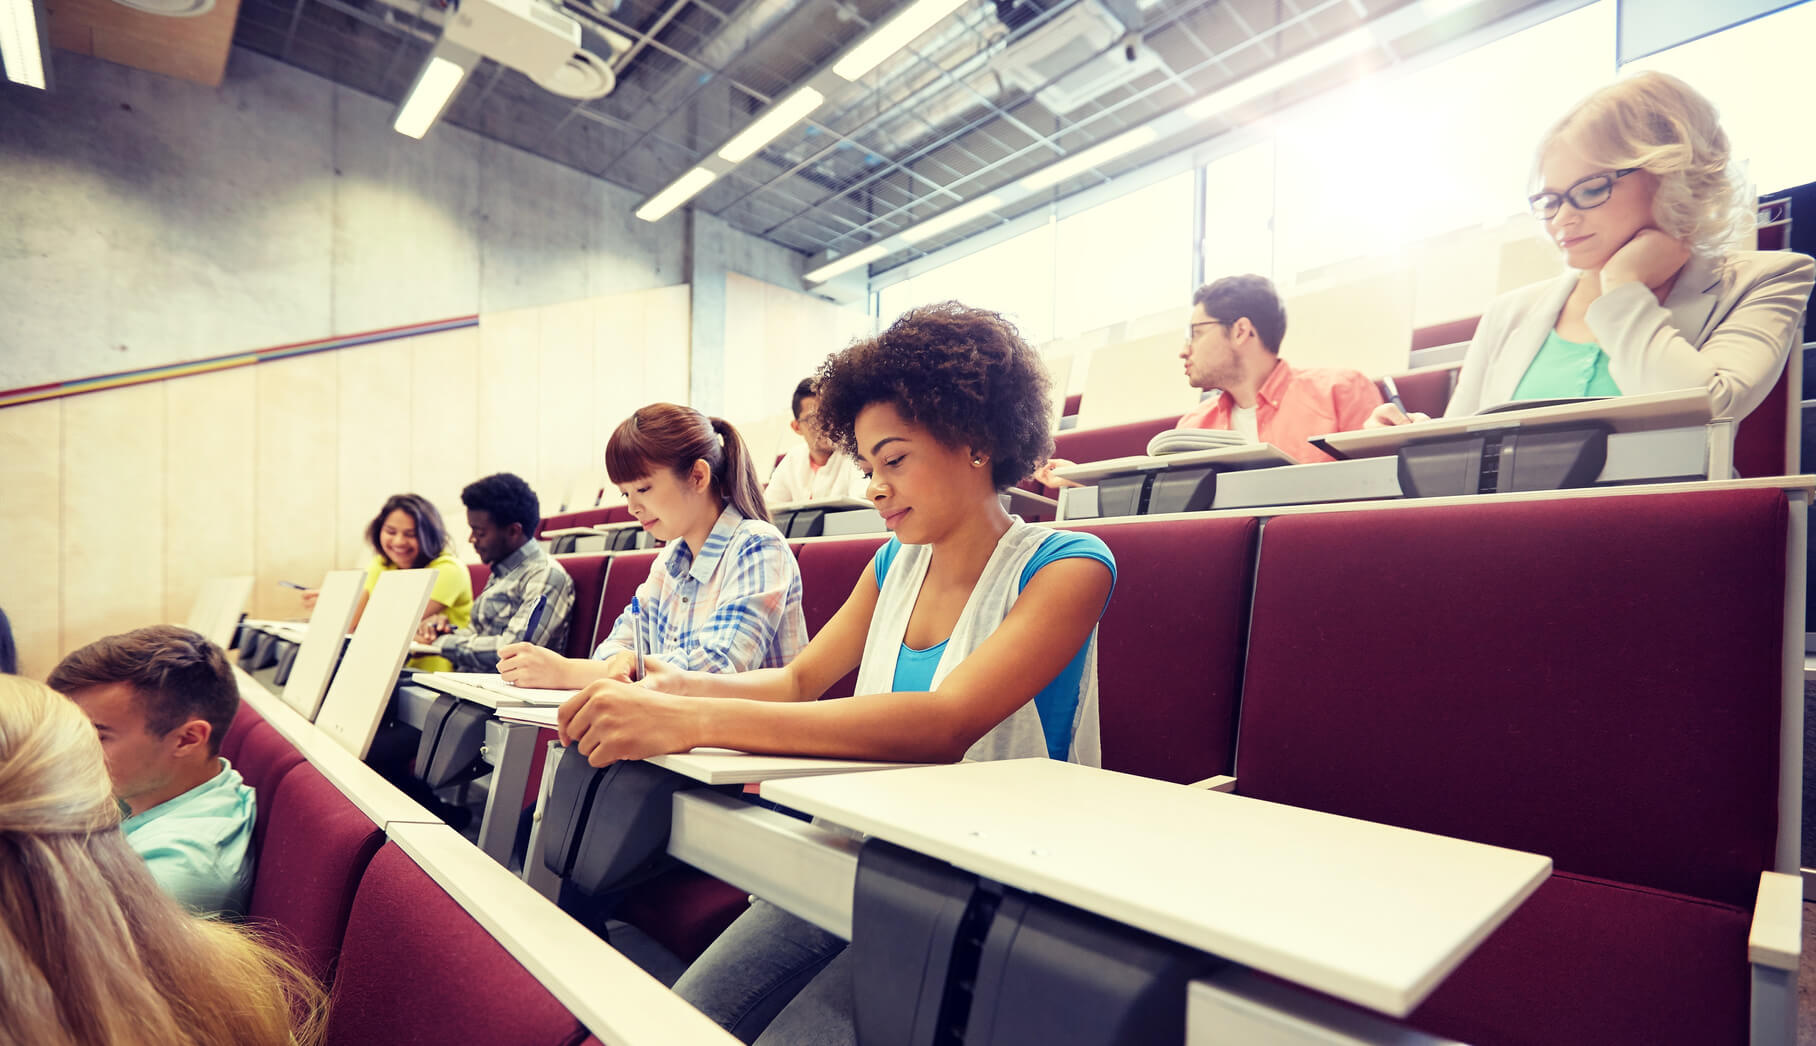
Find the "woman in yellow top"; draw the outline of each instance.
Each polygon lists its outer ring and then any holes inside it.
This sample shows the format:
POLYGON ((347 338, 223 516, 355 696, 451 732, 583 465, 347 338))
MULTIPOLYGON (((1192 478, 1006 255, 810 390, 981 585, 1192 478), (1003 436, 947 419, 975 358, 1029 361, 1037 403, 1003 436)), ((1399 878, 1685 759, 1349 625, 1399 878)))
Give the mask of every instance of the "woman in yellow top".
MULTIPOLYGON (((349 627, 357 627, 379 575, 388 570, 429 568, 439 572, 423 616, 424 620, 441 613, 455 629, 470 623, 473 600, 469 570, 453 554, 446 528, 438 511, 427 499, 411 493, 391 496, 367 528, 367 539, 376 553, 366 569, 365 586, 349 627)), ((452 665, 447 659, 432 655, 419 655, 407 661, 410 668, 428 671, 451 671, 452 665)), ((312 607, 316 593, 313 589, 302 594, 306 605, 312 607)))

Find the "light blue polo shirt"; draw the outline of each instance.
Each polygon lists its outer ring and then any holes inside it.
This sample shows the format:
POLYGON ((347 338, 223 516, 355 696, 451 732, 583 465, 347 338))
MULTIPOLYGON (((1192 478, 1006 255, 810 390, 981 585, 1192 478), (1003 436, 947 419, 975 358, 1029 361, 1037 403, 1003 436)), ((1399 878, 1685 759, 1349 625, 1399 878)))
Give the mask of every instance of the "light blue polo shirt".
POLYGON ((225 759, 220 759, 221 771, 206 782, 148 810, 125 818, 121 826, 129 844, 145 861, 155 880, 170 894, 196 913, 245 914, 253 873, 252 835, 256 812, 255 793, 225 759))

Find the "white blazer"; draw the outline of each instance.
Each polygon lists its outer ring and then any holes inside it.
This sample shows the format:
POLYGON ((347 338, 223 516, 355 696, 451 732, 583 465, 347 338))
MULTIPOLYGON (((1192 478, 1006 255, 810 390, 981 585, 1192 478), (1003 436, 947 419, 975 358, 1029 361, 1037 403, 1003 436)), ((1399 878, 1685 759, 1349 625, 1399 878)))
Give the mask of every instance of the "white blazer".
MULTIPOLYGON (((1609 373, 1625 394, 1642 394, 1706 386, 1717 417, 1743 418, 1761 403, 1774 385, 1792 347, 1801 343, 1802 318, 1810 295, 1816 264, 1809 256, 1782 251, 1743 251, 1729 255, 1726 269, 1718 273, 1711 259, 1693 255, 1662 305, 1651 291, 1637 283, 1619 286, 1590 304, 1585 320, 1609 358, 1609 373)), ((1467 416, 1508 401, 1553 327, 1581 273, 1572 269, 1565 275, 1503 294, 1486 311, 1468 349, 1445 416, 1467 416)))

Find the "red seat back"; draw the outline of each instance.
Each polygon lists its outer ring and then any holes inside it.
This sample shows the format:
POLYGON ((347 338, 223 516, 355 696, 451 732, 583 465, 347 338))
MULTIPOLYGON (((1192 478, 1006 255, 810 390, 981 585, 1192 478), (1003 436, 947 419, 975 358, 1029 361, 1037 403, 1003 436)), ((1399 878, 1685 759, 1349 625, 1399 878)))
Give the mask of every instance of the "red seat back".
MULTIPOLYGON (((796 550, 803 586, 803 612, 809 636, 815 636, 845 603, 865 570, 869 568, 876 551, 888 540, 887 535, 861 535, 846 538, 810 541, 798 545, 796 550)), ((855 688, 858 673, 854 670, 829 688, 822 698, 850 697, 855 688)))
POLYGON ((255 791, 256 809, 254 834, 255 846, 263 839, 274 803, 277 790, 284 777, 305 761, 296 748, 274 728, 261 720, 249 728, 240 747, 240 759, 232 763, 246 784, 255 791))
MULTIPOLYGON (((1734 468, 1741 477, 1779 476, 1791 473, 1787 460, 1790 444, 1788 419, 1793 411, 1801 413, 1801 405, 1792 401, 1791 388, 1792 371, 1802 369, 1788 364, 1780 373, 1771 391, 1763 402, 1736 426, 1734 453, 1734 468)), ((1793 349, 1796 359, 1800 359, 1801 348, 1793 349)))
POLYGON ((467 563, 466 565, 470 576, 471 590, 476 597, 482 592, 490 577, 490 568, 488 564, 482 563, 467 563))
POLYGON ((1282 516, 1267 523, 1261 544, 1236 765, 1242 793, 1258 798, 1549 855, 1558 869, 1748 907, 1775 851, 1787 502, 1778 490, 1736 490, 1282 516))
POLYGON ((268 825, 257 855, 256 878, 247 913, 293 945, 319 980, 327 983, 340 947, 361 875, 384 839, 382 830, 311 765, 304 763, 285 775, 275 791, 268 825))
POLYGON ((330 1003, 326 1042, 330 1046, 364 1046, 371 1043, 508 1043, 514 1046, 563 1046, 580 1041, 585 1034, 575 1017, 394 842, 379 848, 361 880, 350 914, 330 1003))
POLYGON ((1159 433, 1177 427, 1178 415, 1170 415, 1165 417, 1096 428, 1067 430, 1056 434, 1053 457, 1081 463, 1107 460, 1126 456, 1143 455, 1150 440, 1159 433))
POLYGON ((608 636, 614 623, 627 607, 641 584, 647 580, 651 569, 661 553, 658 548, 617 553, 613 555, 602 584, 597 623, 593 631, 593 644, 588 653, 608 636))
POLYGON ((574 586, 574 600, 564 655, 571 658, 583 658, 589 656, 596 644, 591 641, 597 627, 604 581, 612 555, 608 553, 579 553, 554 556, 571 578, 574 586))
POLYGON ((604 523, 625 522, 633 518, 625 505, 612 505, 602 507, 555 514, 542 519, 537 531, 538 537, 544 531, 575 527, 588 527, 604 523))
POLYGON ((247 733, 253 726, 264 722, 263 717, 248 704, 242 701, 239 706, 234 719, 221 740, 219 754, 237 766, 241 747, 247 733))
POLYGON ((1182 783, 1230 772, 1258 524, 1255 518, 1209 518, 1138 521, 1080 527, 1106 541, 1117 561, 1116 587, 1099 626, 1099 714, 1104 768, 1182 783))
POLYGON ((1481 316, 1434 324, 1414 330, 1410 346, 1413 351, 1467 342, 1473 339, 1480 322, 1481 316))

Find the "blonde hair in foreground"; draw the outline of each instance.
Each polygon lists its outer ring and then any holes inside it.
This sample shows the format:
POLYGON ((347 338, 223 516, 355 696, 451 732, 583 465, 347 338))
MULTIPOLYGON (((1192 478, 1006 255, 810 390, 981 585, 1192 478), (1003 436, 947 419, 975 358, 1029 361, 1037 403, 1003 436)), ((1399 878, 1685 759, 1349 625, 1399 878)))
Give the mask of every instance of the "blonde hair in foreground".
POLYGON ((1612 170, 1640 167, 1658 179, 1652 218, 1661 231, 1688 244, 1694 253, 1710 258, 1724 257, 1753 222, 1752 201, 1747 198, 1741 178, 1731 163, 1729 142, 1713 103, 1680 79, 1658 72, 1641 72, 1598 89, 1574 107, 1543 136, 1535 161, 1540 164, 1555 144, 1573 149, 1592 164, 1612 170))
POLYGON ((76 705, 41 684, 13 676, 0 676, 0 1046, 89 1046, 191 1044, 198 1046, 310 1046, 320 1040, 324 995, 307 973, 243 929, 191 915, 157 885, 118 827, 121 820, 94 728, 76 705))

